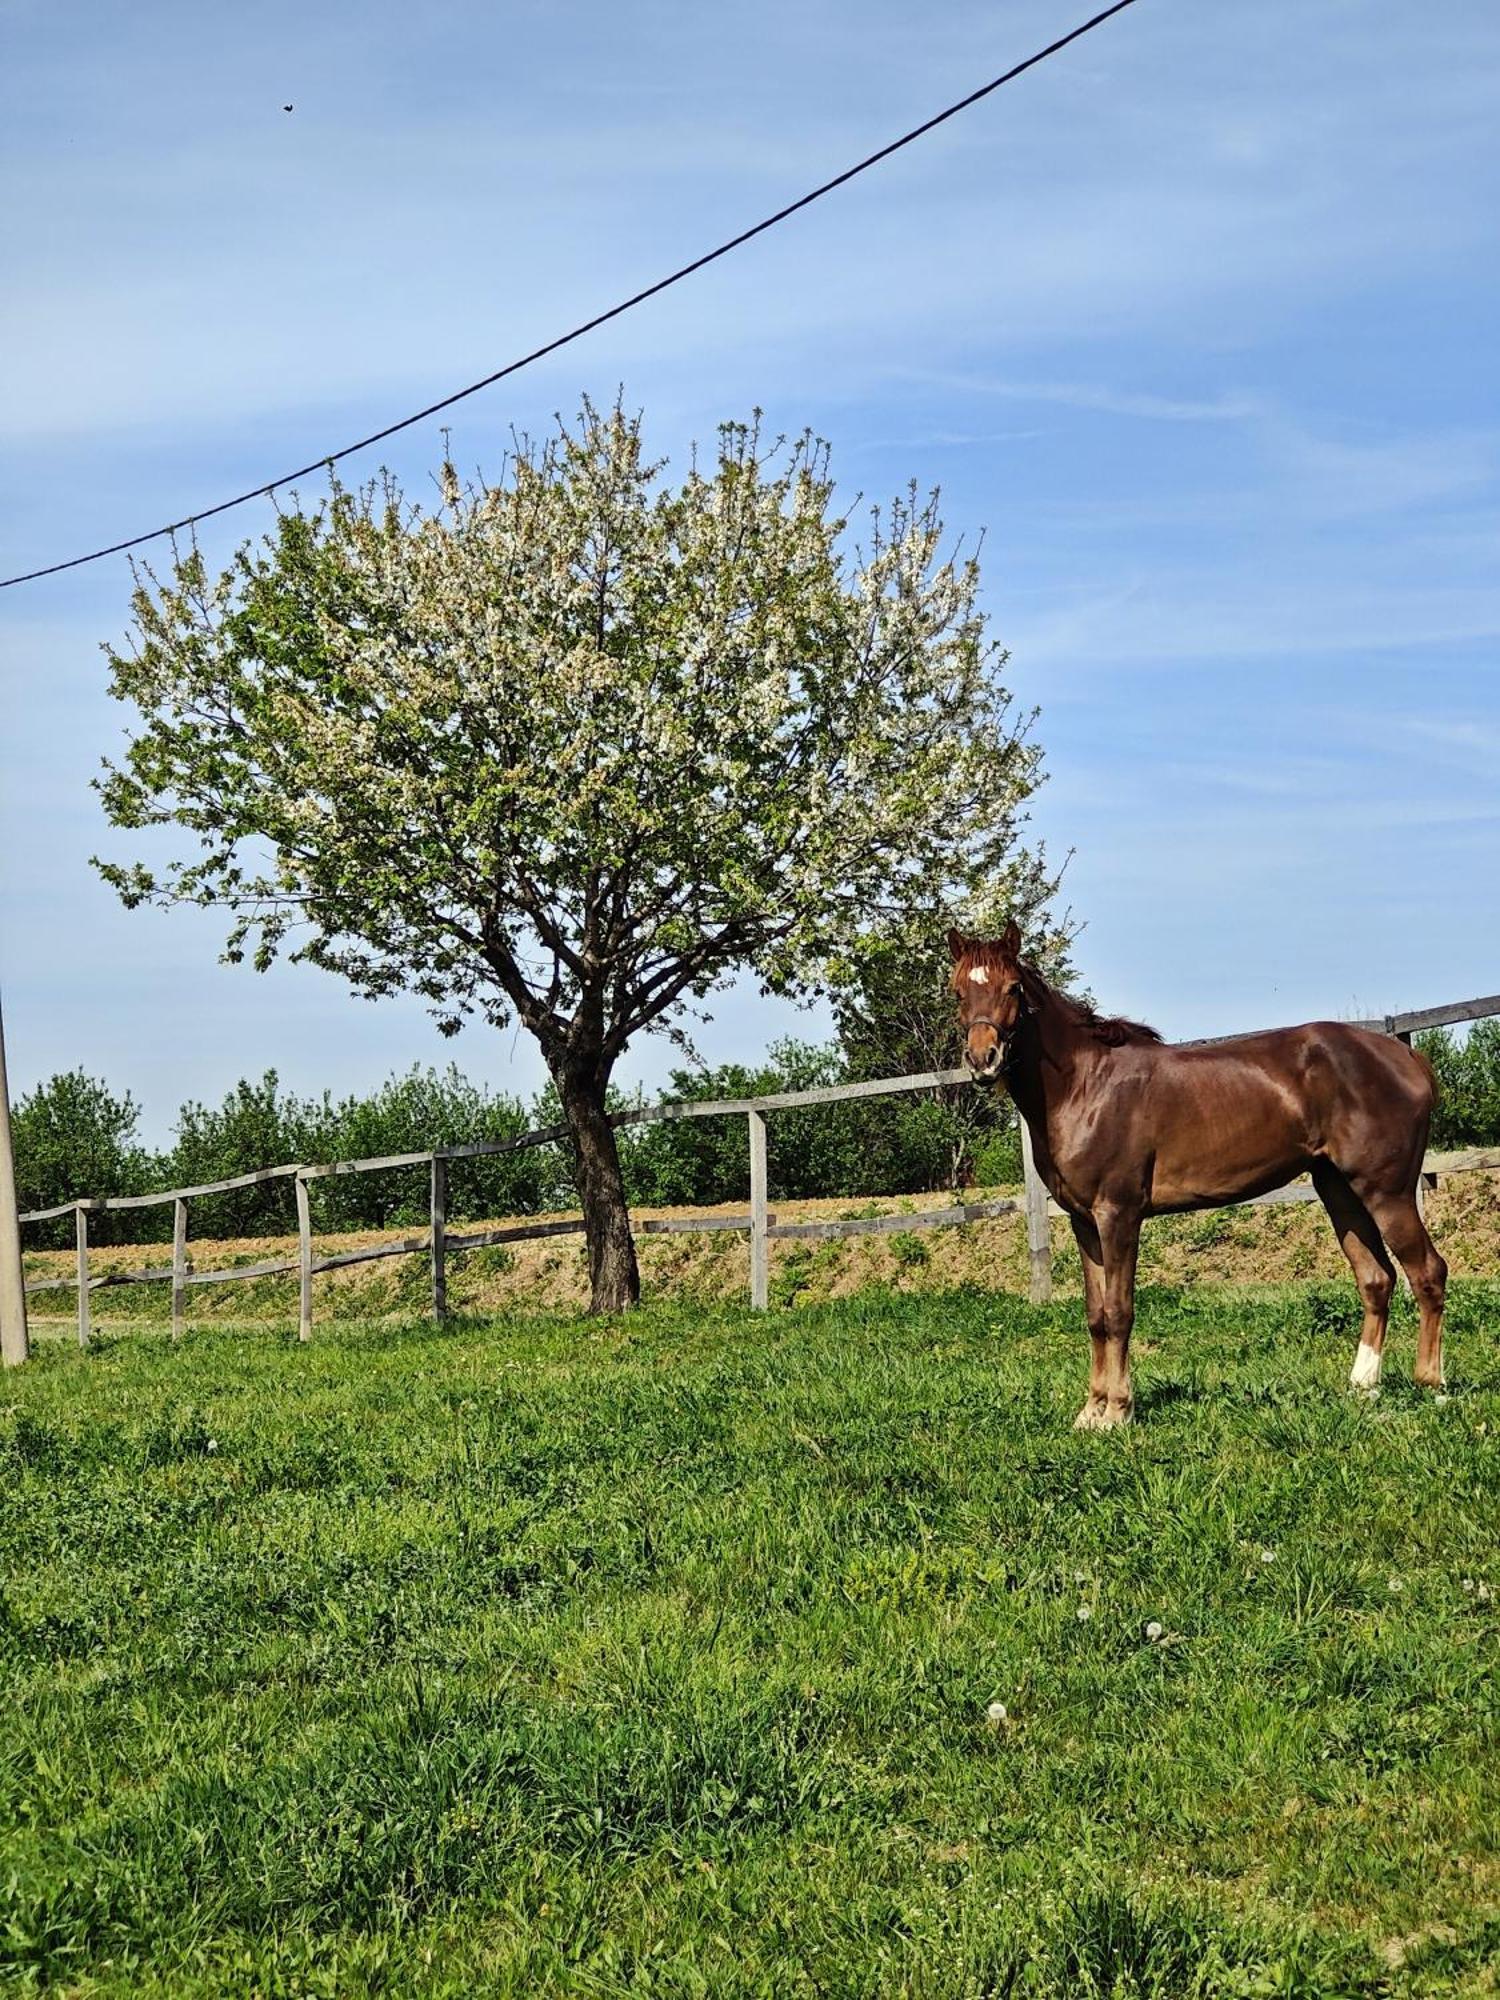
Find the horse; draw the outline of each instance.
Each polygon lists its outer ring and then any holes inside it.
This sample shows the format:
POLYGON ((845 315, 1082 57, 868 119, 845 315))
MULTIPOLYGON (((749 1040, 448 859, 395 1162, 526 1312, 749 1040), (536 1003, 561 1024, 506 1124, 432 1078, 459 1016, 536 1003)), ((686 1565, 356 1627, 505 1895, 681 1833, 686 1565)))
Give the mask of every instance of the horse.
POLYGON ((1253 1198, 1308 1172, 1352 1269, 1365 1311, 1350 1385, 1372 1394, 1379 1386, 1396 1257, 1406 1272, 1421 1315, 1414 1375, 1417 1385, 1442 1390, 1442 1329, 1447 1267, 1426 1229, 1416 1196, 1437 1084, 1427 1059, 1394 1038, 1347 1024, 1323 1021, 1206 1043, 1167 1046, 1154 1028, 1099 1013, 1058 991, 1020 957, 1021 935, 1013 919, 998 941, 948 933, 966 1064, 977 1079, 1004 1084, 1029 1130, 1037 1172, 1071 1223, 1081 1260, 1092 1357, 1089 1392, 1074 1427, 1090 1431, 1127 1424, 1134 1413, 1129 1357, 1140 1228, 1147 1216, 1216 1207, 1253 1198))

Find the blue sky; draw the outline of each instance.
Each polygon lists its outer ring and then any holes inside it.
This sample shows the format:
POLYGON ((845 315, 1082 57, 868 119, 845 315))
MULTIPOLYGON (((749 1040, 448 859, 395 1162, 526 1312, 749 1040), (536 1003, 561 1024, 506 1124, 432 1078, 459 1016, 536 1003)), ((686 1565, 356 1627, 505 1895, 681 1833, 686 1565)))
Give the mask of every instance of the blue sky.
MULTIPOLYGON (((953 534, 984 534, 986 601, 1020 701, 1037 704, 1049 771, 1033 830, 1065 851, 1081 969, 1100 1000, 1183 1035, 1434 1002, 1500 988, 1500 12, 1475 0, 1260 0, 1253 7, 1143 0, 1093 36, 763 241, 448 418, 460 460, 496 464, 507 432, 623 387, 669 455, 758 403, 776 427, 826 434, 841 481, 872 496, 937 482, 953 534)), ((921 10, 883 0, 526 4, 116 5, 0 0, 0 546, 5 574, 113 540, 298 465, 495 367, 783 203, 1084 18, 1059 0, 921 10)), ((526 1042, 474 1028, 443 1044, 417 1004, 357 1002, 328 974, 219 967, 219 928, 195 913, 124 913, 90 871, 90 854, 119 852, 88 783, 121 731, 98 646, 124 634, 128 574, 121 557, 0 595, 0 970, 14 1088, 78 1064, 140 1097, 151 1137, 164 1137, 177 1105, 274 1066, 298 1090, 357 1090, 414 1061, 457 1059, 474 1076, 530 1093, 541 1071, 526 1042)), ((745 1056, 822 1020, 732 991, 697 1038, 710 1059, 745 1056)), ((442 448, 430 424, 357 463, 422 483, 442 448)), ((675 1057, 643 1043, 624 1074, 653 1091, 675 1057)), ((261 502, 204 538, 215 553, 267 525, 261 502)))

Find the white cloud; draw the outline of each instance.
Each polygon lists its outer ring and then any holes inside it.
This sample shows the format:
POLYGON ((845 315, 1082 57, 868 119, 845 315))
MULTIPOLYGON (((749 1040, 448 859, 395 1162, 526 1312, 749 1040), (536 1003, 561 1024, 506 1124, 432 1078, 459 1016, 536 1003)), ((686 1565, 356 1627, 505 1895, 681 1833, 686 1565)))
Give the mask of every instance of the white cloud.
POLYGON ((1034 617, 1010 608, 1003 621, 1006 645, 1028 669, 1191 668, 1225 663, 1438 648, 1500 639, 1500 584, 1449 587, 1393 586, 1336 576, 1321 585, 1268 572, 1250 576, 1212 567, 1199 574, 1157 573, 1136 585, 1034 617))
POLYGON ((1378 435, 1366 424, 1366 436, 1335 438, 1279 417, 1267 418, 1264 430, 1274 469, 1306 512, 1327 519, 1412 511, 1491 490, 1500 474, 1500 430, 1484 427, 1448 428, 1415 434, 1378 435))
POLYGON ((893 381, 906 379, 921 385, 1015 401, 1054 404, 1085 411, 1171 423, 1239 423, 1258 414, 1263 406, 1259 399, 1239 393, 1200 399, 1177 397, 1150 391, 1130 390, 1104 383, 1009 380, 948 371, 895 371, 893 381))

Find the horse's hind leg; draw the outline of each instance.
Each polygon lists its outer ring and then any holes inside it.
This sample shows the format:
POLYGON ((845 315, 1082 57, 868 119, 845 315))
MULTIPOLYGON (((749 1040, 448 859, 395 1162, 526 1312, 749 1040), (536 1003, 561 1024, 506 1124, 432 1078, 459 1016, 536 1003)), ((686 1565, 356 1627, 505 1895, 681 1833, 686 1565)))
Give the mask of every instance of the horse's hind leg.
POLYGON ((1394 1285, 1394 1271, 1374 1219, 1341 1172, 1324 1159, 1313 1165, 1312 1178, 1353 1272, 1364 1308, 1360 1341, 1350 1377, 1351 1387, 1373 1393, 1379 1383, 1390 1302, 1394 1285))
POLYGON ((1394 1192, 1361 1191, 1365 1203, 1387 1243, 1406 1271, 1419 1311, 1419 1333, 1414 1378, 1418 1385, 1438 1390, 1443 1387, 1442 1327, 1448 1266, 1429 1235, 1419 1209, 1414 1189, 1394 1192))

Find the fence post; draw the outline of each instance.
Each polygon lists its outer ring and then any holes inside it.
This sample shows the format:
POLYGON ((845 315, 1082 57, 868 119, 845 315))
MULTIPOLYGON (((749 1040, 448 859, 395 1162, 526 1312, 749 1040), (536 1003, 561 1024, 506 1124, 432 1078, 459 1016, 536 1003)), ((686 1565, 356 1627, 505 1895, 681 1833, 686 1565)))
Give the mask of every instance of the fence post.
POLYGON ((294 1182, 299 1234, 299 1268, 300 1288, 299 1311, 299 1341, 310 1341, 312 1334, 312 1268, 310 1213, 308 1187, 306 1181, 299 1172, 294 1182))
POLYGON ((75 1231, 77 1270, 77 1335, 80 1348, 87 1348, 90 1339, 89 1274, 89 1252, 87 1226, 88 1204, 81 1200, 75 1206, 75 1231))
POLYGON ((6 1070, 3 1024, 0 1024, 0 1358, 6 1368, 28 1361, 30 1350, 24 1274, 6 1070))
POLYGON ((186 1280, 187 1203, 179 1197, 174 1202, 174 1217, 171 1304, 171 1331, 173 1340, 181 1338, 185 1318, 186 1280))
POLYGON ((433 1318, 440 1322, 447 1317, 445 1254, 447 1196, 447 1160, 434 1155, 431 1165, 431 1269, 433 1318))
POLYGON ((1025 1119, 1018 1114, 1026 1201, 1026 1223, 1030 1270, 1029 1295, 1033 1303, 1049 1302, 1052 1295, 1052 1269, 1047 1190, 1036 1169, 1030 1131, 1025 1119))
POLYGON ((748 1113, 751 1205, 750 1253, 751 1305, 754 1310, 767 1310, 769 1303, 769 1247, 767 1231, 767 1160, 765 1119, 761 1113, 753 1110, 748 1113))

